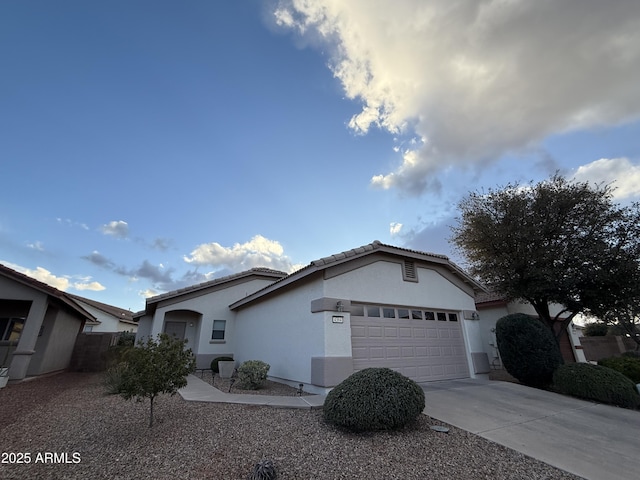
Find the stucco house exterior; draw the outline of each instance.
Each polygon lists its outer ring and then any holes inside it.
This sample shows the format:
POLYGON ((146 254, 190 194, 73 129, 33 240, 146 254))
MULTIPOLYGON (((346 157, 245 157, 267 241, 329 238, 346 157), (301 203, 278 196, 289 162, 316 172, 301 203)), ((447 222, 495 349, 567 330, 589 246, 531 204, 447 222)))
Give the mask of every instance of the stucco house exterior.
MULTIPOLYGON (((494 331, 497 320, 509 314, 522 313, 537 318, 538 314, 530 303, 518 301, 509 301, 503 294, 492 292, 480 292, 476 298, 476 308, 480 316, 479 322, 482 340, 492 368, 501 368, 501 363, 494 331)), ((571 321, 564 333, 560 336, 560 348, 564 361, 570 363, 587 361, 580 343, 581 329, 571 321)), ((560 305, 550 305, 550 312, 553 317, 563 309, 560 305)))
POLYGON ((69 295, 57 289, 0 264, 0 362, 4 359, 8 351, 9 380, 21 380, 28 376, 35 376, 66 369, 69 363, 77 336, 81 332, 86 320, 96 320, 92 315, 75 302, 69 295))
POLYGON ((86 321, 83 331, 85 333, 96 333, 137 332, 138 324, 133 319, 133 312, 76 295, 68 295, 75 300, 81 307, 93 315, 94 319, 86 321))
POLYGON ((376 242, 318 260, 289 275, 268 269, 254 269, 148 299, 144 312, 139 313, 138 337, 167 332, 187 338, 201 368, 206 368, 211 359, 221 355, 233 356, 237 363, 253 359, 265 361, 271 366, 269 374, 275 380, 296 385, 303 383, 307 391, 325 392, 355 371, 371 366, 390 367, 419 382, 470 377, 487 372, 489 363, 482 340, 474 296, 484 288, 445 256, 400 248, 376 242))

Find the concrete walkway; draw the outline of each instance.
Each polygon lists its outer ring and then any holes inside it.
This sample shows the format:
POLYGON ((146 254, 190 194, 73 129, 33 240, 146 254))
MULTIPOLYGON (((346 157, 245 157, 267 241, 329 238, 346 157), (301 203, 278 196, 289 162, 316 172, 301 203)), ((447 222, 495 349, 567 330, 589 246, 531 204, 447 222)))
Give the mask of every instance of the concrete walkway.
POLYGON ((296 396, 275 396, 248 394, 232 394, 223 392, 212 386, 208 383, 193 375, 188 375, 188 385, 178 391, 184 400, 202 402, 227 403, 258 405, 269 406, 279 408, 321 408, 324 402, 324 396, 320 395, 296 396))
POLYGON ((424 413, 433 418, 473 433, 569 472, 590 480, 628 480, 640 478, 640 412, 580 400, 549 392, 506 382, 467 379, 422 384, 426 399, 426 407, 424 413))
MULTIPOLYGON (((425 392, 426 407, 423 413, 435 419, 462 429, 589 480, 634 480, 640 477, 640 412, 580 400, 507 382, 468 379, 420 384, 425 392)), ((231 403, 261 405, 283 408, 321 408, 325 397, 321 395, 283 397, 246 394, 229 394, 223 392, 191 374, 187 386, 178 392, 187 401, 231 403)))

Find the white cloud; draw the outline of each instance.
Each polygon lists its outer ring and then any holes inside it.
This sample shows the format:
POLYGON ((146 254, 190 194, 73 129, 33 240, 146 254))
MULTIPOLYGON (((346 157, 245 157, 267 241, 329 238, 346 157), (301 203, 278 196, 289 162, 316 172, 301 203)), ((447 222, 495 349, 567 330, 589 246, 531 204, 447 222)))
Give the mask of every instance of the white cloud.
POLYGON ((392 222, 391 224, 390 222, 390 232, 391 236, 395 236, 399 234, 404 224, 396 222, 392 222))
POLYGON ((277 23, 317 42, 331 53, 330 67, 342 85, 347 97, 362 102, 362 111, 354 115, 349 124, 354 131, 365 134, 373 125, 394 133, 416 136, 423 142, 403 152, 402 164, 393 172, 374 176, 371 184, 383 188, 397 188, 414 195, 439 186, 433 178, 446 165, 467 165, 495 160, 506 152, 516 152, 531 146, 551 134, 592 127, 614 125, 634 119, 640 115, 640 95, 636 92, 640 70, 640 4, 635 0, 618 0, 613 7, 609 2, 560 1, 476 0, 315 0, 283 0, 274 15, 277 23))
POLYGON ((127 238, 129 233, 129 227, 127 222, 119 220, 121 221, 112 221, 102 226, 101 230, 104 234, 116 237, 117 238, 127 238))
POLYGON ((89 230, 89 227, 84 223, 79 222, 71 220, 72 219, 64 219, 57 217, 56 221, 60 224, 66 225, 72 227, 78 227, 84 230, 89 230))
POLYGON ((31 243, 27 243, 27 247, 38 251, 44 251, 44 246, 42 242, 38 241, 31 243))
POLYGON ((80 281, 71 282, 70 276, 57 276, 46 269, 38 266, 35 270, 24 267, 10 262, 0 261, 4 265, 16 271, 55 288, 62 291, 66 291, 70 289, 74 289, 80 291, 85 290, 100 291, 106 288, 98 282, 91 282, 91 276, 79 277, 80 281))
POLYGON ((146 289, 144 290, 139 291, 139 295, 144 298, 148 298, 156 296, 162 293, 158 291, 153 289, 146 289))
POLYGON ((279 242, 268 239, 261 235, 256 235, 248 242, 241 244, 237 243, 230 247, 224 247, 215 242, 199 245, 191 252, 191 256, 184 256, 184 261, 191 264, 218 267, 223 267, 235 272, 257 267, 265 267, 287 272, 291 272, 301 267, 301 265, 294 265, 284 253, 284 249, 279 242))
POLYGON ((4 265, 14 270, 60 290, 65 291, 69 288, 70 283, 68 277, 59 277, 53 274, 49 271, 41 267, 36 267, 35 270, 23 267, 19 265, 4 261, 0 261, 4 265))
POLYGON ((92 282, 85 283, 79 282, 74 282, 73 284, 73 288, 80 291, 88 290, 93 291, 101 291, 106 289, 106 287, 105 287, 98 282, 92 282))
POLYGON ((640 165, 634 164, 627 158, 619 158, 611 159, 603 158, 579 167, 576 171, 574 177, 576 180, 585 182, 611 184, 616 189, 612 192, 615 199, 624 199, 637 196, 640 196, 640 165))

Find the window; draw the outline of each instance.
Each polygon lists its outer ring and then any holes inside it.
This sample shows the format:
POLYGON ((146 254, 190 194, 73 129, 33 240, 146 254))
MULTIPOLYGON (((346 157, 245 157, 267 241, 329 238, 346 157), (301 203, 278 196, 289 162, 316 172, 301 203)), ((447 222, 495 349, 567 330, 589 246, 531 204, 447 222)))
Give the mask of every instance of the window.
POLYGON ((0 318, 0 341, 9 341, 13 342, 18 341, 20 337, 24 326, 24 318, 0 318))
POLYGON ((442 312, 438 312, 437 315, 438 322, 439 321, 446 321, 447 319, 447 318, 446 314, 442 312))
POLYGON ((225 336, 226 320, 214 320, 213 325, 212 335, 211 339, 214 340, 224 340, 225 336))
POLYGON ((353 303, 350 309, 350 312, 352 316, 364 316, 364 307, 361 305, 353 305, 353 303))
POLYGON ((458 321, 458 317, 456 313, 449 313, 449 321, 456 322, 458 321))
POLYGON ((380 317, 380 311, 379 307, 369 307, 371 306, 367 307, 367 313, 368 317, 380 317))
POLYGON ((403 319, 408 319, 410 318, 409 314, 409 310, 405 309, 398 309, 398 318, 403 319))
POLYGON ((86 333, 94 331, 93 330, 93 325, 85 325, 83 331, 84 332, 86 333))
POLYGON ((412 313, 412 319, 421 320, 423 319, 422 311, 420 310, 412 310, 411 315, 412 313))
POLYGON ((384 318, 395 318, 395 309, 393 308, 383 308, 383 314, 384 318))
POLYGON ((425 314, 425 319, 428 320, 435 320, 435 316, 434 312, 430 311, 426 311, 425 314))

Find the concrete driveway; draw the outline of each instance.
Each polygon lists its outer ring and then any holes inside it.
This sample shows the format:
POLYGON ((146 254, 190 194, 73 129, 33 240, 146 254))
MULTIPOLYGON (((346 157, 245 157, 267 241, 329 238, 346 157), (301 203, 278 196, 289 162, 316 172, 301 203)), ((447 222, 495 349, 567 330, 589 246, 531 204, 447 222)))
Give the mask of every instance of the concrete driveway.
POLYGON ((478 435, 559 468, 590 480, 628 480, 640 478, 640 412, 580 400, 545 391, 507 382, 465 379, 422 384, 426 399, 426 407, 424 413, 431 417, 478 435))

